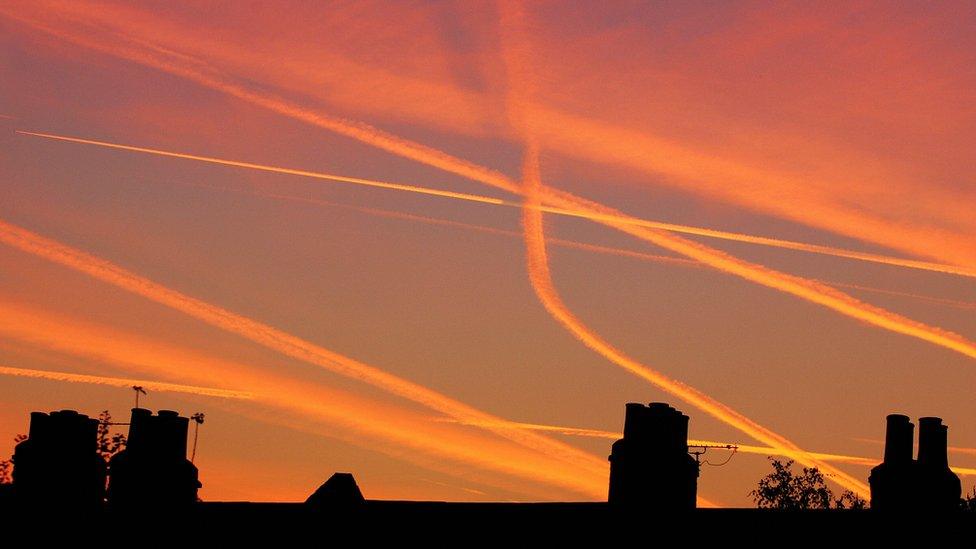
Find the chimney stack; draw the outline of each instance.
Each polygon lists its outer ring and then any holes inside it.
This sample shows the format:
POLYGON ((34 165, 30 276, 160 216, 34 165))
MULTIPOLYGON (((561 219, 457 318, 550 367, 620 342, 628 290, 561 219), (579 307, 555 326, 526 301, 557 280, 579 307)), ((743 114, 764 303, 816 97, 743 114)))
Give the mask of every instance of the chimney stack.
POLYGON ((613 443, 610 457, 610 483, 608 499, 612 505, 670 511, 696 508, 698 466, 694 459, 687 453, 688 417, 665 403, 652 403, 646 406, 638 403, 627 403, 623 438, 613 443))
POLYGON ((196 502, 199 487, 198 470, 186 457, 189 418, 181 417, 176 411, 162 410, 155 416, 148 409, 134 408, 132 412, 127 448, 112 457, 110 464, 110 480, 108 490, 108 503, 119 509, 147 506, 156 508, 188 505, 196 502))
POLYGON ((71 410, 61 410, 49 414, 32 411, 28 438, 16 445, 13 458, 13 493, 20 503, 33 506, 91 508, 103 504, 105 485, 105 462, 97 453, 97 436, 98 420, 71 410))
POLYGON ((961 492, 961 484, 958 477, 949 469, 947 451, 947 426, 943 425, 940 417, 924 417, 919 419, 919 436, 917 460, 913 460, 913 426, 906 415, 891 414, 887 418, 887 430, 884 461, 872 469, 869 481, 871 488, 871 508, 876 511, 889 511, 900 512, 909 511, 932 512, 950 511, 957 508, 961 492))
POLYGON ((936 469, 948 469, 947 446, 947 426, 942 424, 942 419, 937 417, 924 417, 919 419, 918 464, 923 467, 930 467, 936 469))

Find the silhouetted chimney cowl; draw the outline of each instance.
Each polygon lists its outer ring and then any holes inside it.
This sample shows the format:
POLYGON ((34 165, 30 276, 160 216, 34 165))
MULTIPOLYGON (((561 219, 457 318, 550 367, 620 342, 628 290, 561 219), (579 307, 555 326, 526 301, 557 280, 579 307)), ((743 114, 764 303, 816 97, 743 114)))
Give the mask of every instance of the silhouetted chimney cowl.
POLYGON ((914 426, 907 415, 897 414, 889 414, 887 418, 886 437, 884 455, 884 462, 894 464, 911 464, 913 457, 914 435, 914 426))
POLYGON ((126 449, 131 451, 138 452, 146 450, 146 446, 151 438, 149 431, 152 414, 150 410, 142 408, 132 408, 130 422, 126 444, 126 449))
POLYGON ((937 417, 924 417, 919 419, 919 439, 918 462, 921 466, 927 467, 948 468, 947 445, 947 426, 942 424, 942 419, 937 417))
POLYGON ((30 422, 28 434, 28 439, 33 440, 36 442, 48 436, 49 414, 42 412, 30 412, 30 422))
POLYGON ((634 439, 641 436, 642 429, 645 419, 646 408, 642 403, 626 403, 625 412, 625 417, 623 435, 623 439, 634 439))

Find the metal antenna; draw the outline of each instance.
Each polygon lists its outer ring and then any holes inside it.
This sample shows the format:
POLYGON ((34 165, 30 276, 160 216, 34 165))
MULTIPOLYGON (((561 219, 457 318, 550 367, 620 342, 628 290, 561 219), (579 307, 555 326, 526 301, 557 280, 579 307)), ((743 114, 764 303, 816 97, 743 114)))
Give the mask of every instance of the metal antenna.
POLYGON ((204 413, 200 412, 192 414, 191 418, 195 423, 194 439, 193 444, 191 456, 191 464, 195 459, 195 457, 197 446, 199 427, 204 421, 204 413))
POLYGON ((696 463, 700 470, 702 465, 721 466, 728 463, 738 450, 738 446, 733 444, 719 445, 711 445, 704 444, 700 445, 690 445, 688 453, 694 455, 696 463), (710 463, 706 460, 702 460, 701 457, 707 453, 709 448, 717 449, 730 450, 731 452, 728 458, 721 463, 717 464, 710 463), (699 449, 697 450, 692 450, 692 448, 699 449))
POLYGON ((139 409, 139 397, 140 393, 144 395, 148 395, 146 391, 142 386, 133 385, 132 388, 135 393, 135 407, 139 409))

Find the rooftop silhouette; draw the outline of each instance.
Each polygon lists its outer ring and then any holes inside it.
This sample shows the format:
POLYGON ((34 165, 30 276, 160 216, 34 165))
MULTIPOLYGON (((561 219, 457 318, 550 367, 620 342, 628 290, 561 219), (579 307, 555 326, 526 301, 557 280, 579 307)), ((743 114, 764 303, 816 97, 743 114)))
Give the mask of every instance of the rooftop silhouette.
POLYGON ((168 514, 192 517, 220 528, 238 528, 243 524, 280 528, 314 528, 329 516, 383 523, 406 523, 426 527, 487 525, 564 527, 568 524, 610 525, 643 524, 648 520, 677 515, 693 518, 701 524, 783 528, 799 525, 866 526, 907 511, 959 517, 960 481, 949 469, 947 455, 947 428, 938 417, 920 418, 918 458, 913 457, 914 424, 904 415, 888 415, 884 461, 871 471, 872 511, 787 512, 767 510, 696 509, 699 464, 689 453, 688 439, 689 417, 665 403, 627 403, 622 438, 611 445, 607 502, 523 503, 468 503, 366 500, 352 473, 335 473, 302 503, 198 502, 197 493, 201 486, 197 469, 187 458, 188 418, 164 409, 155 414, 144 408, 133 408, 126 447, 106 463, 96 451, 97 420, 70 410, 32 413, 29 437, 17 445, 14 457, 13 491, 6 496, 0 491, 0 517, 15 512, 51 517, 56 513, 122 515, 132 524, 145 524, 168 514))

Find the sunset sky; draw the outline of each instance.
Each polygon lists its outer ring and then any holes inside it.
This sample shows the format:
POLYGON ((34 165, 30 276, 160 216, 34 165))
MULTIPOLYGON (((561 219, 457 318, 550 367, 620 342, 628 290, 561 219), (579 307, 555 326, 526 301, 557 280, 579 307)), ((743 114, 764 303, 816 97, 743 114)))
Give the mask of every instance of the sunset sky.
MULTIPOLYGON (((700 505, 752 506, 749 494, 776 454, 825 471, 834 489, 866 493, 868 469, 881 458, 885 414, 940 415, 949 426, 950 459, 969 493, 976 476, 976 4, 879 3, 241 2, 33 2, 0 1, 0 457, 9 455, 32 410, 72 409, 127 420, 134 382, 147 386, 146 407, 205 413, 197 456, 205 500, 303 500, 334 471, 352 471, 367 498, 469 501, 605 500, 610 444, 622 427, 625 402, 667 401, 691 417, 691 438, 743 447, 724 467, 702 467, 700 505)), ((705 458, 722 462, 729 454, 711 449, 705 458)))

